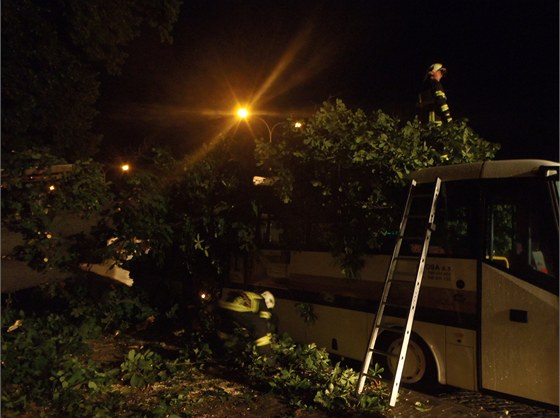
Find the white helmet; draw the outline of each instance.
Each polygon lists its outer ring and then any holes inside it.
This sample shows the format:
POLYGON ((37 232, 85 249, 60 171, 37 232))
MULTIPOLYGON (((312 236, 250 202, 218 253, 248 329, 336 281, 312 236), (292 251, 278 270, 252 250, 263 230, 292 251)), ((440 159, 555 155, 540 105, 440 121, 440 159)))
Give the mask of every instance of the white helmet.
POLYGON ((447 72, 447 69, 440 63, 433 63, 428 69, 428 73, 434 73, 438 71, 440 71, 444 74, 448 73, 447 72))
POLYGON ((264 291, 261 295, 263 298, 268 309, 272 310, 274 308, 275 304, 275 299, 272 293, 268 291, 264 291))

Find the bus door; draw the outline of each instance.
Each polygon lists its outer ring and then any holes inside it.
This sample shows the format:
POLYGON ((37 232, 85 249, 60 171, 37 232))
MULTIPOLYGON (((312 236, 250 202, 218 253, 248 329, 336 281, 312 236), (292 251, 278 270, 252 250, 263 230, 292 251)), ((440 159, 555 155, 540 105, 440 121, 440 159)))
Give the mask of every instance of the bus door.
POLYGON ((559 338, 558 281, 558 230, 553 207, 557 195, 551 199, 550 191, 542 179, 512 179, 491 184, 486 189, 484 259, 481 266, 480 299, 480 330, 479 381, 481 388, 552 404, 558 405, 559 378, 558 369, 559 338))

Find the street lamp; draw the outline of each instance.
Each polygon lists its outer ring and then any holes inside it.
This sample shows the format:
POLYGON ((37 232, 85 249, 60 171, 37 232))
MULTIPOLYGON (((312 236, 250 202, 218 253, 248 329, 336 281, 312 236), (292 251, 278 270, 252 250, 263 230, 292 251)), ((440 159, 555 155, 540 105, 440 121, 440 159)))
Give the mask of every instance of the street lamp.
MULTIPOLYGON (((266 126, 269 136, 269 143, 272 143, 273 132, 275 128, 286 123, 285 121, 278 122, 271 126, 264 119, 260 117, 255 115, 250 115, 249 109, 243 108, 238 108, 237 113, 238 117, 242 119, 248 119, 250 116, 259 120, 266 126)), ((294 122, 294 127, 299 129, 303 126, 302 122, 294 122)))
POLYGON ((248 110, 244 108, 240 108, 239 110, 238 108, 237 114, 241 119, 245 119, 247 118, 249 114, 248 110))

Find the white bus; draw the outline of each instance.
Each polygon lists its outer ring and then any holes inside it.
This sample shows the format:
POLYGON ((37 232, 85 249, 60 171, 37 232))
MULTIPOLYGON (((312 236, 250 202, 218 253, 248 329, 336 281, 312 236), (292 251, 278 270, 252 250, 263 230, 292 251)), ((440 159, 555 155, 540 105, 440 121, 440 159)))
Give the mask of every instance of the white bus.
MULTIPOLYGON (((437 228, 432 237, 402 381, 411 384, 433 381, 469 390, 488 390, 554 405, 559 404, 559 249, 558 202, 559 196, 558 163, 540 160, 511 160, 474 163, 423 169, 411 175, 419 183, 431 183, 438 177, 443 179, 436 219, 437 228)), ((297 341, 304 343, 314 342, 336 355, 363 361, 392 251, 367 255, 358 279, 345 278, 332 255, 327 251, 293 250, 273 246, 283 232, 269 215, 261 233, 270 246, 264 245, 256 255, 233 256, 228 286, 271 290, 277 297, 278 332, 287 332, 297 341)), ((399 345, 398 336, 389 332, 379 337, 386 351, 396 350, 399 345)), ((389 373, 397 366, 389 361, 385 366, 389 373)), ((391 318, 391 310, 387 307, 385 314, 391 318)), ((413 252, 417 249, 412 244, 408 250, 413 252)))

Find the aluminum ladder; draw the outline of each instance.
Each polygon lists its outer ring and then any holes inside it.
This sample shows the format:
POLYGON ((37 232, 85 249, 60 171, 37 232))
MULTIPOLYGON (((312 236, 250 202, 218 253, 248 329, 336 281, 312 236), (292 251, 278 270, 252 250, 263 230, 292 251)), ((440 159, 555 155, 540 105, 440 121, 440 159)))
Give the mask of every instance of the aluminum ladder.
POLYGON ((389 357, 397 357, 396 355, 376 348, 376 344, 380 331, 391 332, 400 334, 403 340, 398 359, 397 367, 391 383, 390 406, 395 406, 405 361, 418 298, 431 236, 436 227, 434 222, 435 218, 437 202, 441 186, 441 179, 437 178, 434 184, 433 193, 420 192, 416 181, 412 179, 398 235, 387 273, 382 295, 372 329, 369 342, 358 381, 357 392, 358 397, 362 393, 366 382, 373 354, 389 357), (397 327, 393 324, 384 323, 384 312, 386 307, 409 312, 406 316, 400 319, 405 321, 404 325, 397 327), (423 241, 421 251, 411 251, 420 255, 400 256, 402 242, 416 242, 423 241), (412 294, 409 302, 403 302, 402 292, 391 292, 392 284, 399 285, 400 289, 414 287, 407 293, 412 294))

